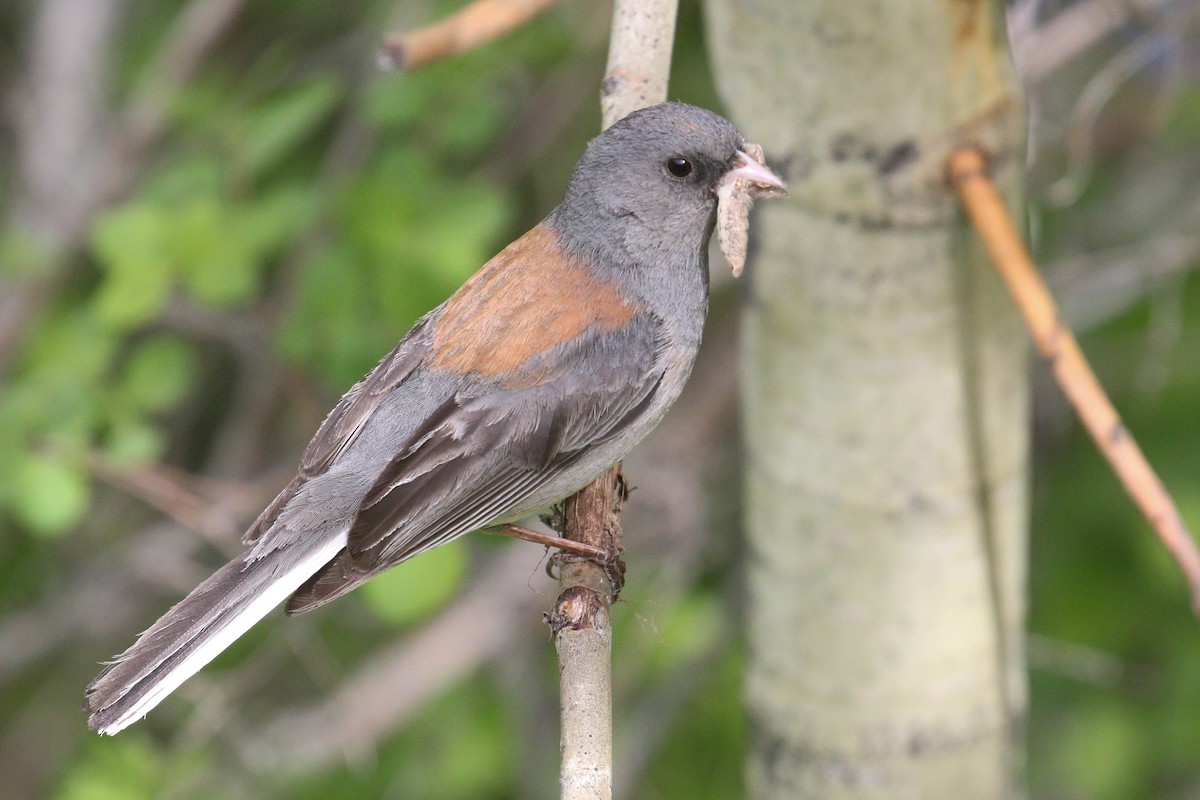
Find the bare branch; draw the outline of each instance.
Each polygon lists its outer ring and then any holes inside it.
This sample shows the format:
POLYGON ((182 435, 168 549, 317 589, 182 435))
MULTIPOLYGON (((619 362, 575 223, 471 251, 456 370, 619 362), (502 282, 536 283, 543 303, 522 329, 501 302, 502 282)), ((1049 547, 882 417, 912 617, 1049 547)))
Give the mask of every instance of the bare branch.
MULTIPOLYGON (((560 665, 561 746, 560 783, 562 800, 605 800, 612 797, 611 623, 609 608, 620 587, 611 585, 609 568, 593 562, 567 562, 562 568, 559 599, 550 618, 560 665)), ((608 63, 601 93, 602 123, 606 128, 635 109, 665 101, 677 10, 677 0, 615 0, 608 63)), ((566 537, 621 553, 621 533, 618 519, 620 502, 625 498, 619 464, 567 501, 566 537)))
POLYGON ((1160 0, 1126 0, 1116 3, 1099 0, 1087 0, 1066 6, 1047 22, 1039 25, 1035 18, 1038 3, 1028 2, 1009 6, 1009 24, 1015 60, 1022 77, 1028 85, 1041 81, 1133 19, 1140 16, 1150 17, 1160 15, 1169 4, 1160 0))
POLYGON ((236 540, 242 529, 238 519, 249 513, 247 499, 257 508, 258 492, 248 491, 241 485, 229 485, 221 494, 228 502, 218 505, 196 489, 196 479, 176 469, 163 465, 123 468, 115 466, 103 454, 96 452, 86 458, 86 465, 93 476, 106 483, 131 494, 174 520, 181 525, 200 534, 206 539, 221 544, 236 540), (229 499, 241 498, 236 512, 230 506, 229 499))
POLYGON ((28 74, 14 99, 16 106, 17 162, 23 182, 15 213, 38 241, 61 242, 79 200, 77 190, 94 167, 96 132, 102 128, 103 86, 112 34, 121 4, 118 0, 47 0, 41 5, 32 27, 28 74))
MULTIPOLYGON (((560 666, 561 746, 561 797, 565 800, 599 800, 612 797, 612 695, 610 657, 612 638, 610 606, 618 591, 623 564, 619 563, 612 579, 608 568, 595 562, 561 558, 560 593, 553 612, 546 618, 552 629, 560 666)), ((620 505, 624 497, 624 486, 618 464, 565 502, 566 536, 613 553, 621 552, 620 505)))
POLYGON ((379 64, 384 68, 408 70, 427 65, 481 46, 520 27, 555 4, 556 0, 478 0, 437 23, 412 31, 392 34, 385 38, 379 64))
POLYGON ((602 123, 606 128, 635 109, 663 102, 667 99, 667 89, 677 13, 677 0, 615 0, 611 39, 606 72, 601 92, 602 123))
POLYGON ((1193 609, 1200 615, 1200 555, 1177 507, 1111 403, 1079 347, 1074 336, 1062 320, 1055 303, 1024 246, 999 193, 988 174, 985 158, 975 149, 954 152, 948 164, 950 178, 998 273, 1004 280, 1025 319, 1040 354, 1047 361, 1063 391, 1114 471, 1184 574, 1192 596, 1193 609))

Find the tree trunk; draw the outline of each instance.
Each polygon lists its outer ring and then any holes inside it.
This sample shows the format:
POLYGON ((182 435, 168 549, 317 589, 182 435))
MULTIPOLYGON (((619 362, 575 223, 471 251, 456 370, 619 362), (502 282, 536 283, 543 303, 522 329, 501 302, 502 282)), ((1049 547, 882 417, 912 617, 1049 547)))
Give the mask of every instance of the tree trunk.
POLYGON ((709 38, 718 86, 736 124, 764 146, 770 163, 785 168, 792 198, 761 206, 752 240, 744 355, 750 657, 745 687, 753 734, 747 777, 754 798, 1011 798, 1022 796, 1020 741, 1026 705, 1023 653, 1027 456, 1027 336, 944 182, 945 157, 957 144, 976 143, 995 156, 1002 183, 1015 187, 1022 166, 1020 101, 1003 44, 1000 3, 917 0, 757 0, 707 0, 709 38))

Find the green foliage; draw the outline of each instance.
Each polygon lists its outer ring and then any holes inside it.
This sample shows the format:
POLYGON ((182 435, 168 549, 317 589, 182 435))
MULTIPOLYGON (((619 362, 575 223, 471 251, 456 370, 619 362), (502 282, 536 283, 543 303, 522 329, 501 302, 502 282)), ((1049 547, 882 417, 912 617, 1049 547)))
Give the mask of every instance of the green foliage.
POLYGON ((156 206, 129 206, 110 213, 97 222, 93 236, 93 247, 97 256, 107 267, 106 278, 96 300, 96 311, 101 321, 112 327, 128 327, 148 321, 157 315, 167 300, 171 284, 169 271, 162 268, 168 261, 170 220, 156 206))
POLYGON ((637 795, 648 800, 674 798, 705 798, 709 800, 736 800, 744 797, 742 761, 747 744, 747 725, 740 701, 744 656, 739 648, 730 648, 708 680, 699 687, 684 709, 678 724, 672 727, 673 734, 665 741, 648 772, 647 784, 637 795))
POLYGON ((1173 145, 1191 148, 1200 140, 1200 86, 1192 84, 1181 87, 1178 93, 1172 97, 1164 130, 1166 140, 1173 145))
POLYGON ((89 484, 81 471, 62 459, 45 456, 34 453, 19 459, 15 464, 10 462, 12 470, 12 509, 17 518, 26 525, 31 532, 40 535, 57 534, 77 522, 86 510, 89 500, 89 484))
POLYGON ((267 262, 313 218, 314 200, 296 187, 287 185, 252 199, 236 200, 202 185, 177 187, 177 177, 168 175, 163 183, 172 188, 167 199, 148 197, 103 215, 96 224, 92 240, 94 251, 106 274, 95 300, 99 320, 119 331, 148 323, 161 315, 175 290, 183 290, 195 303, 218 310, 246 303, 258 294, 267 262))
POLYGON ((478 798, 515 798, 519 796, 514 792, 516 739, 510 734, 515 721, 508 715, 502 694, 485 679, 473 679, 456 687, 445 696, 431 702, 420 716, 389 741, 376 755, 378 768, 370 770, 337 769, 320 776, 291 784, 279 795, 299 800, 325 800, 332 797, 372 797, 419 798, 431 800, 474 800, 478 798))
POLYGON ((211 792, 183 794, 178 792, 178 787, 186 786, 191 778, 199 774, 206 761, 199 751, 170 756, 152 745, 143 737, 127 735, 119 739, 92 739, 55 796, 56 800, 145 800, 167 796, 216 797, 211 792), (169 793, 169 787, 177 787, 173 793, 169 793))
POLYGON ((231 133, 231 143, 239 147, 241 169, 247 178, 255 179, 278 167, 323 124, 327 122, 336 106, 343 96, 343 89, 339 82, 331 76, 322 76, 282 90, 247 116, 242 126, 231 133))
POLYGON ((361 376, 419 316, 448 295, 495 252, 513 218, 502 193, 478 182, 444 178, 427 160, 400 148, 384 151, 364 174, 349 183, 331 209, 330 223, 340 234, 339 239, 316 251, 302 266, 297 303, 281 330, 280 347, 291 359, 316 365, 336 385, 345 385, 361 376))
POLYGON ((658 637, 645 672, 647 676, 669 675, 711 650, 722 635, 727 624, 724 618, 727 612, 722 608, 722 598, 711 592, 697 591, 681 599, 680 603, 654 621, 658 637))
POLYGON ((26 231, 14 228, 0 229, 0 276, 31 277, 47 271, 47 267, 52 261, 53 257, 47 244, 39 241, 26 231))
POLYGON ((165 337, 155 337, 140 343, 126 361, 120 380, 120 388, 125 399, 137 409, 149 411, 160 411, 171 407, 183 397, 190 385, 190 380, 195 368, 191 350, 181 340, 165 337))
POLYGON ((372 610, 380 619, 394 626, 410 625, 432 614, 458 593, 467 574, 468 558, 466 543, 460 540, 428 551, 418 560, 408 561, 374 578, 362 587, 359 592, 372 610))
MULTIPOLYGON (((1200 705, 1200 642, 1182 578, 1085 433, 1076 426, 1042 453, 1037 468, 1032 556, 1030 629, 1051 640, 1089 646, 1091 655, 1070 655, 1067 662, 1087 665, 1098 659, 1109 665, 1094 682, 1034 664, 1031 679, 1030 768, 1034 789, 1048 794, 1068 787, 1096 800, 1186 796, 1170 789, 1195 775, 1195 754, 1200 751, 1200 730, 1193 724, 1200 705)), ((1200 320, 1189 317, 1170 351, 1147 351, 1145 308, 1139 308, 1081 340, 1083 347, 1097 366, 1127 424, 1179 502, 1186 520, 1200 520, 1200 490, 1193 479, 1200 426, 1195 397, 1200 385, 1200 363, 1193 358, 1200 344, 1200 320), (1138 387, 1150 363, 1172 375, 1172 383, 1152 394, 1138 387)), ((1200 282, 1192 278, 1185 290, 1187 308, 1200 303, 1200 282)))

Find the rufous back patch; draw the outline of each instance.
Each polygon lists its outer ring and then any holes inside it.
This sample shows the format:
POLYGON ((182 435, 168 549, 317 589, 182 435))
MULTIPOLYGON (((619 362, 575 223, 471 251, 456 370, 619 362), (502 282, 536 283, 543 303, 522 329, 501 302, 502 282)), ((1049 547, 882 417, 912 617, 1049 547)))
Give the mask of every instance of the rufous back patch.
POLYGON ((491 378, 511 376, 510 386, 537 384, 539 377, 522 368, 532 358, 593 328, 600 332, 616 330, 628 323, 637 311, 612 283, 597 278, 587 267, 558 248, 556 233, 544 221, 495 256, 447 301, 437 321, 428 364, 432 367, 491 378))

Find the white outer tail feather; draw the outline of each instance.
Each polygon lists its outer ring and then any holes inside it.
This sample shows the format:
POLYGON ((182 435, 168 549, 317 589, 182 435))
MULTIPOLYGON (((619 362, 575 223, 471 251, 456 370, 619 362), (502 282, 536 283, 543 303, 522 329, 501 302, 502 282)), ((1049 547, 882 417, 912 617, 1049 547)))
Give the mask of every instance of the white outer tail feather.
POLYGON ((170 671, 161 676, 152 688, 140 698, 122 715, 97 731, 104 735, 113 735, 144 717, 166 697, 228 647, 271 611, 289 597, 313 575, 330 561, 346 546, 347 535, 343 532, 312 552, 269 585, 205 642, 194 650, 170 671))

